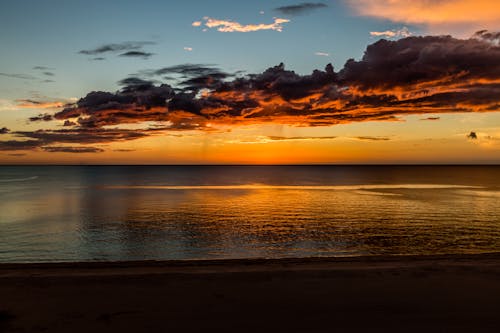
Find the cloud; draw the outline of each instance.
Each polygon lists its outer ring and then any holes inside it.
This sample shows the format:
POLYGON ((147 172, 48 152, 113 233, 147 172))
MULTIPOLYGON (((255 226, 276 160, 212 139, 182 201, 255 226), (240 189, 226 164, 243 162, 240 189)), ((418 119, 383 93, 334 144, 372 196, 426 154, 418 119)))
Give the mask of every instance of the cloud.
MULTIPOLYGON (((35 150, 40 149, 45 150, 54 148, 52 144, 79 144, 84 145, 89 144, 117 142, 134 140, 153 135, 155 131, 141 130, 113 129, 89 128, 77 128, 75 129, 43 130, 29 131, 17 131, 9 133, 23 140, 16 140, 0 141, 0 151, 21 150, 35 150)), ((82 146, 78 149, 91 148, 82 146)), ((65 149, 69 148, 64 146, 65 149)))
POLYGON ((204 25, 208 28, 216 28, 217 31, 222 32, 252 32, 264 30, 272 30, 280 32, 283 30, 283 24, 291 21, 287 19, 277 18, 273 18, 273 23, 265 24, 253 24, 243 25, 237 22, 228 20, 221 20, 208 17, 204 17, 204 25))
POLYGON ((192 47, 184 47, 183 49, 186 51, 190 52, 194 50, 193 49, 192 47))
POLYGON ((348 5, 359 15, 373 17, 386 20, 421 26, 432 33, 441 33, 454 31, 461 36, 469 35, 474 31, 485 27, 489 29, 500 29, 500 2, 489 0, 441 0, 437 1, 425 0, 415 0, 411 1, 403 0, 345 0, 348 5))
POLYGON ((44 114, 40 114, 37 116, 31 117, 30 116, 29 121, 33 122, 40 121, 51 121, 53 119, 52 115, 46 113, 44 114))
POLYGON ((28 150, 32 150, 37 148, 40 146, 40 142, 37 140, 25 140, 21 141, 13 140, 9 140, 7 141, 0 141, 0 151, 7 151, 28 150))
POLYGON ((469 139, 474 140, 478 139, 478 137, 476 133, 476 132, 473 131, 471 132, 467 135, 468 140, 469 139))
POLYGON ((31 75, 15 73, 0 73, 0 77, 1 76, 12 78, 28 80, 36 80, 37 78, 31 75))
POLYGON ((328 7, 328 5, 324 3, 315 3, 305 2, 300 4, 294 5, 284 6, 276 8, 274 10, 286 15, 299 15, 311 12, 312 11, 317 9, 324 8, 328 7))
POLYGON ((296 136, 292 137, 280 136, 270 136, 266 137, 270 140, 275 141, 283 141, 302 140, 330 140, 338 138, 335 136, 296 136))
POLYGON ((113 152, 132 152, 136 150, 133 149, 114 149, 113 152))
POLYGON ((47 152, 54 153, 99 153, 104 152, 104 150, 100 148, 94 147, 81 147, 61 146, 48 146, 44 147, 41 147, 41 149, 47 152))
POLYGON ((102 61, 107 59, 103 57, 95 57, 89 60, 98 61, 102 61))
POLYGON ((477 32, 471 37, 474 39, 478 39, 478 40, 490 43, 495 46, 500 46, 500 32, 490 32, 486 30, 482 30, 477 32))
POLYGON ((376 37, 383 37, 391 39, 399 38, 403 38, 411 36, 412 34, 408 29, 407 27, 401 27, 403 28, 384 31, 376 31, 370 32, 370 35, 376 37))
POLYGON ((6 155, 11 156, 17 157, 26 156, 26 154, 24 153, 10 153, 6 155))
POLYGON ((352 138, 363 141, 387 141, 392 140, 388 137, 382 137, 364 136, 357 136, 352 138))
MULTIPOLYGON (((482 38, 458 39, 447 36, 408 37, 397 40, 380 40, 368 46, 361 60, 349 59, 341 70, 335 71, 332 65, 327 65, 324 70, 314 70, 310 75, 300 75, 280 64, 260 73, 243 76, 225 73, 213 65, 201 64, 185 64, 144 71, 120 81, 122 89, 116 92, 92 91, 74 103, 53 114, 54 119, 74 128, 68 129, 10 133, 24 140, 35 140, 44 146, 60 143, 79 143, 88 144, 131 140, 168 131, 212 131, 222 127, 271 123, 313 127, 371 121, 396 121, 407 115, 429 115, 429 120, 442 113, 485 112, 500 112, 500 48, 489 40, 495 33, 481 32, 482 38), (111 130, 106 128, 125 124, 136 124, 147 128, 133 131, 111 130), (176 85, 158 84, 154 80, 172 75, 180 77, 176 85), (150 128, 151 122, 158 123, 158 127, 150 128)), ((385 140, 390 138, 361 136, 357 140, 385 140)))
POLYGON ((33 69, 36 70, 45 71, 50 70, 54 70, 54 68, 43 66, 34 66, 33 69))
POLYGON ((200 21, 194 21, 192 24, 193 27, 198 27, 202 25, 202 22, 200 21))
POLYGON ((428 118, 423 118, 419 120, 426 121, 433 121, 440 120, 440 117, 426 117, 428 118))
POLYGON ((133 57, 147 59, 154 55, 153 53, 138 51, 129 51, 119 55, 119 56, 124 57, 133 57))
POLYGON ((10 132, 11 131, 7 128, 5 127, 1 127, 3 128, 0 128, 0 134, 6 134, 10 132))
POLYGON ((24 99, 15 100, 17 104, 15 108, 22 109, 59 109, 68 105, 73 102, 70 100, 44 100, 24 99))
POLYGON ((331 64, 323 71, 317 70, 309 75, 299 75, 292 71, 286 70, 283 64, 268 69, 263 73, 233 78, 211 66, 199 64, 187 64, 162 68, 148 73, 156 76, 175 74, 187 77, 175 88, 168 85, 155 86, 151 82, 136 80, 121 82, 127 85, 118 93, 92 92, 75 104, 56 114, 54 118, 62 120, 78 117, 79 126, 92 127, 149 121, 162 121, 171 123, 173 129, 190 129, 203 128, 207 122, 241 124, 277 122, 305 126, 325 126, 359 121, 382 120, 397 120, 401 115, 452 112, 495 111, 500 110, 500 48, 478 39, 461 40, 447 36, 410 37, 394 41, 381 40, 367 47, 364 57, 360 61, 349 60, 340 72, 335 72, 331 64))
POLYGON ((147 45, 154 45, 157 43, 150 41, 132 41, 130 42, 116 43, 110 44, 106 44, 93 49, 82 50, 78 52, 79 54, 90 55, 99 55, 109 53, 113 53, 133 51, 137 51, 141 49, 147 45))
POLYGON ((329 53, 323 52, 315 52, 315 55, 320 56, 329 57, 330 55, 329 53))

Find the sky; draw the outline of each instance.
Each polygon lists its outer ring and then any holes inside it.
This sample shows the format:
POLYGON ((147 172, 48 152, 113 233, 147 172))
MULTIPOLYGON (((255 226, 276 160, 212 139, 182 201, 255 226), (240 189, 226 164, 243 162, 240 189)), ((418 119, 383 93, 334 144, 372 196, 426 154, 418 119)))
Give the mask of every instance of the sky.
POLYGON ((0 25, 0 164, 376 164, 392 163, 415 164, 498 164, 500 160, 500 2, 493 0, 431 0, 229 1, 144 1, 2 0, 0 25))

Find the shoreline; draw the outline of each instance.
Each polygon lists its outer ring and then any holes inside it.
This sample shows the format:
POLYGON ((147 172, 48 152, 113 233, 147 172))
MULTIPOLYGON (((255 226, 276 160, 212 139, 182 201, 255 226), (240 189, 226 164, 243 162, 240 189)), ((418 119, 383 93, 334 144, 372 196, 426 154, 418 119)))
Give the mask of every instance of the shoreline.
POLYGON ((500 252, 493 252, 489 253, 467 254, 412 255, 377 255, 355 256, 323 257, 258 258, 218 259, 196 259, 162 260, 100 261, 83 261, 27 262, 0 263, 0 279, 7 271, 11 273, 18 271, 23 272, 31 270, 36 271, 51 271, 64 273, 68 270, 74 271, 75 275, 86 270, 93 271, 115 269, 123 269, 132 271, 141 268, 151 270, 156 269, 165 273, 183 270, 195 272, 198 268, 203 268, 207 271, 216 271, 225 269, 240 270, 278 270, 287 268, 292 269, 344 268, 348 266, 354 268, 385 266, 387 267, 394 266, 400 267, 430 264, 459 265, 491 264, 496 265, 500 264, 500 252))
POLYGON ((358 332, 362 331, 383 332, 497 332, 500 322, 500 253, 469 255, 389 256, 271 259, 241 259, 189 261, 160 261, 0 264, 0 332, 143 332, 197 332, 201 331, 238 332, 358 332))

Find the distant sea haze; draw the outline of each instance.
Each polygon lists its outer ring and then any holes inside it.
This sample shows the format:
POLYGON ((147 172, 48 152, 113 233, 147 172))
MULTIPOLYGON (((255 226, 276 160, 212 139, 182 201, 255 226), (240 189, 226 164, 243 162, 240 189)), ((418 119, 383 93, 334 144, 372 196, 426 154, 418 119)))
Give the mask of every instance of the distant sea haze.
POLYGON ((0 262, 39 262, 218 259, 235 258, 280 258, 297 257, 484 253, 500 252, 500 166, 21 166, 1 166, 0 171, 0 262))

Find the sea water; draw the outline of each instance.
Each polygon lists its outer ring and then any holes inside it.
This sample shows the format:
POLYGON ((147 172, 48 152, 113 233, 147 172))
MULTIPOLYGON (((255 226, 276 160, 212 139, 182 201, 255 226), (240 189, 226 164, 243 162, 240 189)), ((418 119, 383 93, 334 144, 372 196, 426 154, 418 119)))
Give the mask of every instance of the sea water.
POLYGON ((403 255, 484 253, 500 251, 500 166, 0 166, 0 262, 39 262, 254 258, 275 258, 331 256, 403 255))

